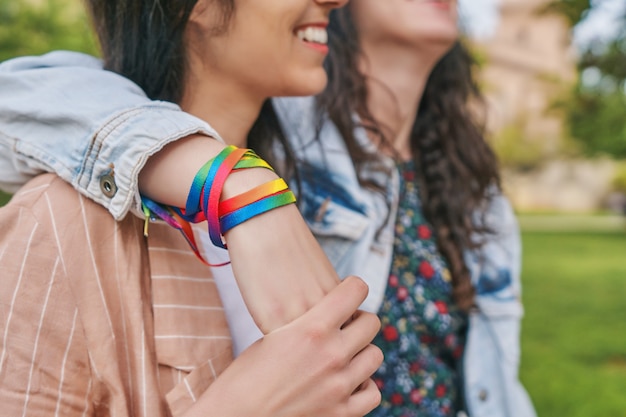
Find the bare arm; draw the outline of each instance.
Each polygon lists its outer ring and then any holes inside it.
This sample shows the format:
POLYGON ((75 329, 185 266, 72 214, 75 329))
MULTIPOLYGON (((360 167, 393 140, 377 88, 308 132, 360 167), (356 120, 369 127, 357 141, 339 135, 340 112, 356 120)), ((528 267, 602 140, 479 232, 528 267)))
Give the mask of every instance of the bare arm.
MULTIPOLYGON (((298 317, 318 301, 339 282, 339 278, 295 206, 289 205, 266 213, 237 226, 226 234, 233 270, 247 307, 261 330, 266 334, 298 317)), ((183 208, 194 175, 206 161, 217 154, 225 145, 197 134, 171 144, 148 161, 139 178, 140 187, 143 193, 155 200, 183 208)), ((250 169, 232 173, 225 184, 223 198, 231 197, 277 177, 275 173, 264 169, 250 169)))

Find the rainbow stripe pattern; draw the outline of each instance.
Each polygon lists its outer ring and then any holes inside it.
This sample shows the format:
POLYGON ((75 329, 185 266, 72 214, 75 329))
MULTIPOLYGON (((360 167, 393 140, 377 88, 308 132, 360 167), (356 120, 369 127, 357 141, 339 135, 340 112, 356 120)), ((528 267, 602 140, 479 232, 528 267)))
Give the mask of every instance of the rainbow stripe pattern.
POLYGON ((240 224, 256 216, 286 205, 295 203, 296 199, 284 180, 280 178, 261 185, 230 199, 220 202, 223 186, 229 174, 239 169, 258 168, 273 169, 269 164, 257 155, 253 150, 227 146, 217 156, 206 163, 197 173, 192 183, 184 209, 160 204, 142 195, 142 207, 145 217, 144 235, 148 236, 148 222, 158 217, 181 232, 198 258, 209 266, 221 266, 225 264, 212 264, 203 258, 196 243, 190 223, 197 223, 207 220, 208 231, 212 244, 222 248, 227 248, 222 238, 223 234, 240 224))

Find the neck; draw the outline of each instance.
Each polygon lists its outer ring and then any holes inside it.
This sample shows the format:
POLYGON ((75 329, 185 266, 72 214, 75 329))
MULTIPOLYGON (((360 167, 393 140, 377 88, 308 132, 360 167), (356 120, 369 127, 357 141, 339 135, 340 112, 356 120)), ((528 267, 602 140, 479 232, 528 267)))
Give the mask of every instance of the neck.
POLYGON ((362 71, 366 76, 368 95, 368 108, 376 122, 382 127, 383 132, 391 143, 396 154, 402 159, 406 160, 412 157, 410 142, 410 134, 415 121, 418 108, 429 76, 440 57, 426 51, 421 52, 404 45, 392 45, 386 44, 366 44, 362 45, 364 57, 360 65, 362 71))
POLYGON ((186 85, 191 86, 185 90, 181 104, 181 109, 209 123, 219 134, 227 144, 239 147, 247 147, 247 135, 258 116, 262 105, 265 99, 261 97, 256 97, 240 85, 215 77, 195 77, 191 75, 186 85))

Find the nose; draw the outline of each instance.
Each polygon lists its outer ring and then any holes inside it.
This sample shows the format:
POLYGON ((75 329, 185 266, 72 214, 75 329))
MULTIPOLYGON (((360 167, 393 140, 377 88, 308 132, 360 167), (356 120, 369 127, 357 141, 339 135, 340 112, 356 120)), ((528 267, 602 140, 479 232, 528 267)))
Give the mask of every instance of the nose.
POLYGON ((348 3, 349 0, 315 0, 318 4, 323 5, 332 9, 340 8, 344 6, 348 3))

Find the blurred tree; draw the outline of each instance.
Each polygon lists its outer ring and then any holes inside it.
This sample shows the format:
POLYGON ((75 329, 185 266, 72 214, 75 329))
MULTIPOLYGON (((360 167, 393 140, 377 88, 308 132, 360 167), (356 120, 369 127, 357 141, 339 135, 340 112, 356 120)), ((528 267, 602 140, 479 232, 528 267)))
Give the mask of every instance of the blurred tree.
POLYGON ((579 23, 584 18, 591 8, 591 0, 553 0, 544 8, 543 12, 555 12, 564 16, 572 27, 579 23))
MULTIPOLYGON (((626 9, 623 16, 619 17, 623 23, 613 39, 608 41, 593 41, 581 53, 578 65, 579 79, 569 97, 560 104, 566 110, 569 129, 572 137, 581 144, 584 151, 589 155, 604 154, 619 158, 626 158, 626 9)), ((579 23, 598 3, 588 0, 553 0, 546 9, 549 11, 559 13, 566 17, 572 27, 579 23)))
POLYGON ((0 0, 0 61, 19 55, 40 54, 56 49, 67 49, 91 53, 96 53, 97 49, 81 0, 0 0))

